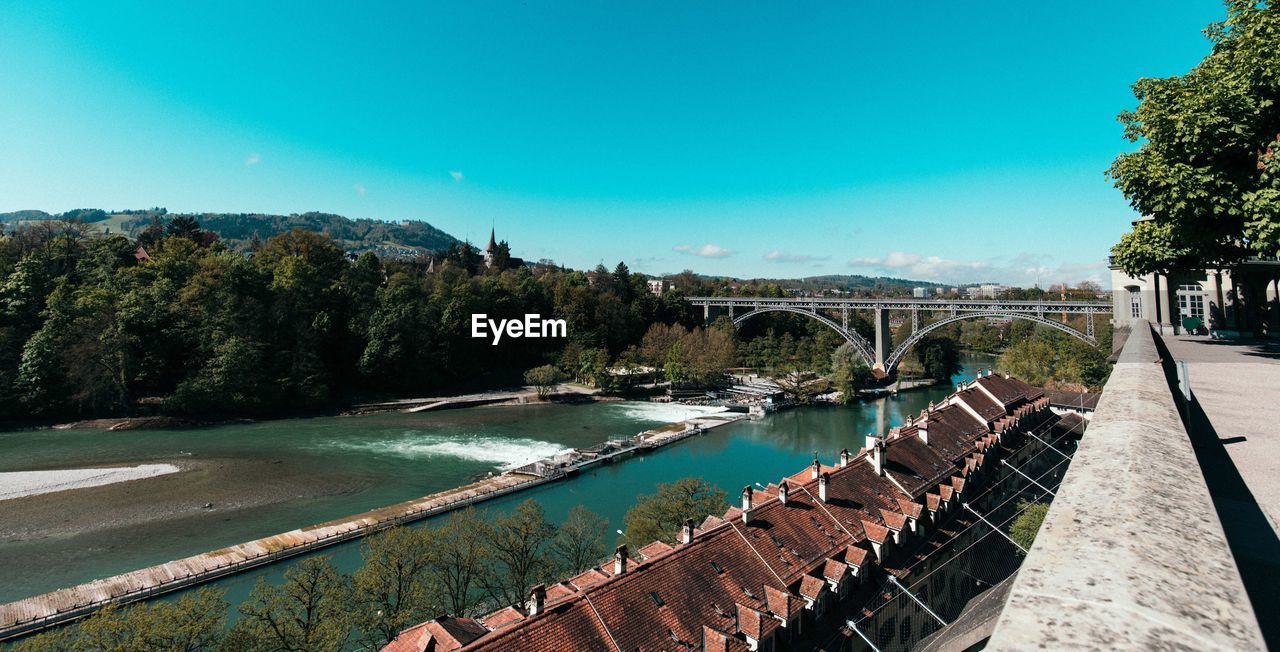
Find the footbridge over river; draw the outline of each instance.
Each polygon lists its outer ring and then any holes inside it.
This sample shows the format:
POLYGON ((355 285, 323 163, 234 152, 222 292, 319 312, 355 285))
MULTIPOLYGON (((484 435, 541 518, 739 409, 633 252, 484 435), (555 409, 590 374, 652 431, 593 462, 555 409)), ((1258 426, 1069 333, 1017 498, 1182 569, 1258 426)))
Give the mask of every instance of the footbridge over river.
POLYGON ((961 320, 979 318, 1003 318, 1029 320, 1058 330, 1096 346, 1095 325, 1097 314, 1111 315, 1111 302, 917 299, 774 298, 760 297, 687 297, 690 303, 703 308, 705 320, 711 321, 714 311, 721 314, 726 310, 736 328, 751 318, 769 312, 791 312, 814 318, 836 331, 850 343, 869 366, 886 374, 892 374, 912 346, 932 331, 961 320), (892 333, 889 323, 891 311, 909 313, 912 325, 911 335, 895 348, 892 344, 892 333), (873 311, 874 342, 870 342, 849 325, 850 311, 873 311), (1083 320, 1083 328, 1076 326, 1083 320))

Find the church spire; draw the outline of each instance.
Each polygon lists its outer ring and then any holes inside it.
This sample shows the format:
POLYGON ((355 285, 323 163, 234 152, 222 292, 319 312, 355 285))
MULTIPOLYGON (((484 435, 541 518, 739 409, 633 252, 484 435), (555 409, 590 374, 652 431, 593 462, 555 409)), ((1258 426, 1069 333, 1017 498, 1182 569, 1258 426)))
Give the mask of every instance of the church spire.
POLYGON ((494 252, 496 249, 495 233, 493 228, 491 226, 491 232, 489 241, 485 251, 488 252, 494 252))

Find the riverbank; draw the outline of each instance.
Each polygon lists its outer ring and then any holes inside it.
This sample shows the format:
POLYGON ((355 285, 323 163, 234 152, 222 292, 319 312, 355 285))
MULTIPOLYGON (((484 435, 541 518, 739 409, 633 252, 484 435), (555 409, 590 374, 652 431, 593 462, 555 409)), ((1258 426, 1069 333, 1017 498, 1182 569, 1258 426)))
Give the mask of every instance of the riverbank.
MULTIPOLYGON (((104 483, 0 500, 0 544, 37 541, 53 538, 75 537, 85 541, 86 548, 68 552, 75 556, 93 553, 100 540, 127 546, 134 538, 130 532, 145 533, 148 528, 198 528, 200 522, 227 516, 234 513, 295 500, 307 500, 359 490, 365 484, 358 476, 315 478, 308 470, 282 460, 267 461, 236 459, 174 459, 165 463, 141 465, 133 468, 164 468, 172 471, 104 483)), ((38 471, 29 473, 63 475, 72 471, 38 471)), ((0 552, 0 565, 8 566, 9 558, 7 553, 0 552)), ((64 561, 50 558, 46 563, 64 561)), ((0 473, 0 477, 17 474, 0 473)))
POLYGON ((144 599, 374 533, 394 525, 411 522, 572 476, 595 465, 644 450, 655 449, 742 419, 744 415, 725 412, 700 416, 584 450, 579 449, 453 489, 339 519, 240 544, 9 603, 0 606, 0 640, 78 618, 106 605, 144 599))
POLYGON ((143 479, 178 472, 180 468, 172 464, 146 464, 129 467, 65 469, 12 472, 0 473, 0 501, 49 493, 100 486, 143 479))

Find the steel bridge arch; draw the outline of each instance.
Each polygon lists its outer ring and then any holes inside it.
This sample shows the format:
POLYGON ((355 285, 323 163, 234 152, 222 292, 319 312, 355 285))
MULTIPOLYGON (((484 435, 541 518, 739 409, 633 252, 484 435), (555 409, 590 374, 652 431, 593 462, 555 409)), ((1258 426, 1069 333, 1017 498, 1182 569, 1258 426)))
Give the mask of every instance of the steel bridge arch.
POLYGON ((733 318, 732 322, 736 329, 748 319, 757 315, 768 312, 788 312, 802 315, 816 319, 834 330, 848 341, 862 358, 868 367, 873 367, 875 363, 875 357, 868 341, 855 331, 843 327, 832 319, 815 311, 788 306, 768 306, 766 307, 757 307, 748 312, 733 318))
POLYGON ((1049 319, 1041 316, 998 311, 981 311, 956 314, 932 323, 915 332, 892 352, 885 364, 885 373, 891 373, 901 361, 909 349, 926 335, 936 329, 960 321, 968 319, 990 317, 1020 319, 1029 321, 1047 326, 1065 333, 1092 345, 1097 345, 1097 339, 1061 322, 1049 319))

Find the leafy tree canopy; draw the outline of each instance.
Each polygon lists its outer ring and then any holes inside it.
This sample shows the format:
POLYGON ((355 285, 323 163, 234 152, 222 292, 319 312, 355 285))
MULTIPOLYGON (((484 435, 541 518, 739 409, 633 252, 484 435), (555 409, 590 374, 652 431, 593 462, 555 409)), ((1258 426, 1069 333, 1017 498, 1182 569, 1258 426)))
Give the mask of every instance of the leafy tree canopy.
POLYGON ((1255 0, 1227 0, 1227 18, 1204 31, 1213 44, 1211 53, 1187 74, 1162 79, 1142 78, 1132 86, 1139 106, 1118 116, 1125 126, 1125 138, 1140 145, 1136 151, 1120 154, 1107 172, 1137 211, 1154 219, 1152 226, 1140 226, 1115 248, 1116 261, 1126 272, 1134 275, 1167 270, 1174 266, 1211 267, 1230 265, 1251 253, 1273 257, 1280 248, 1280 107, 1275 103, 1280 97, 1280 6, 1255 0))

